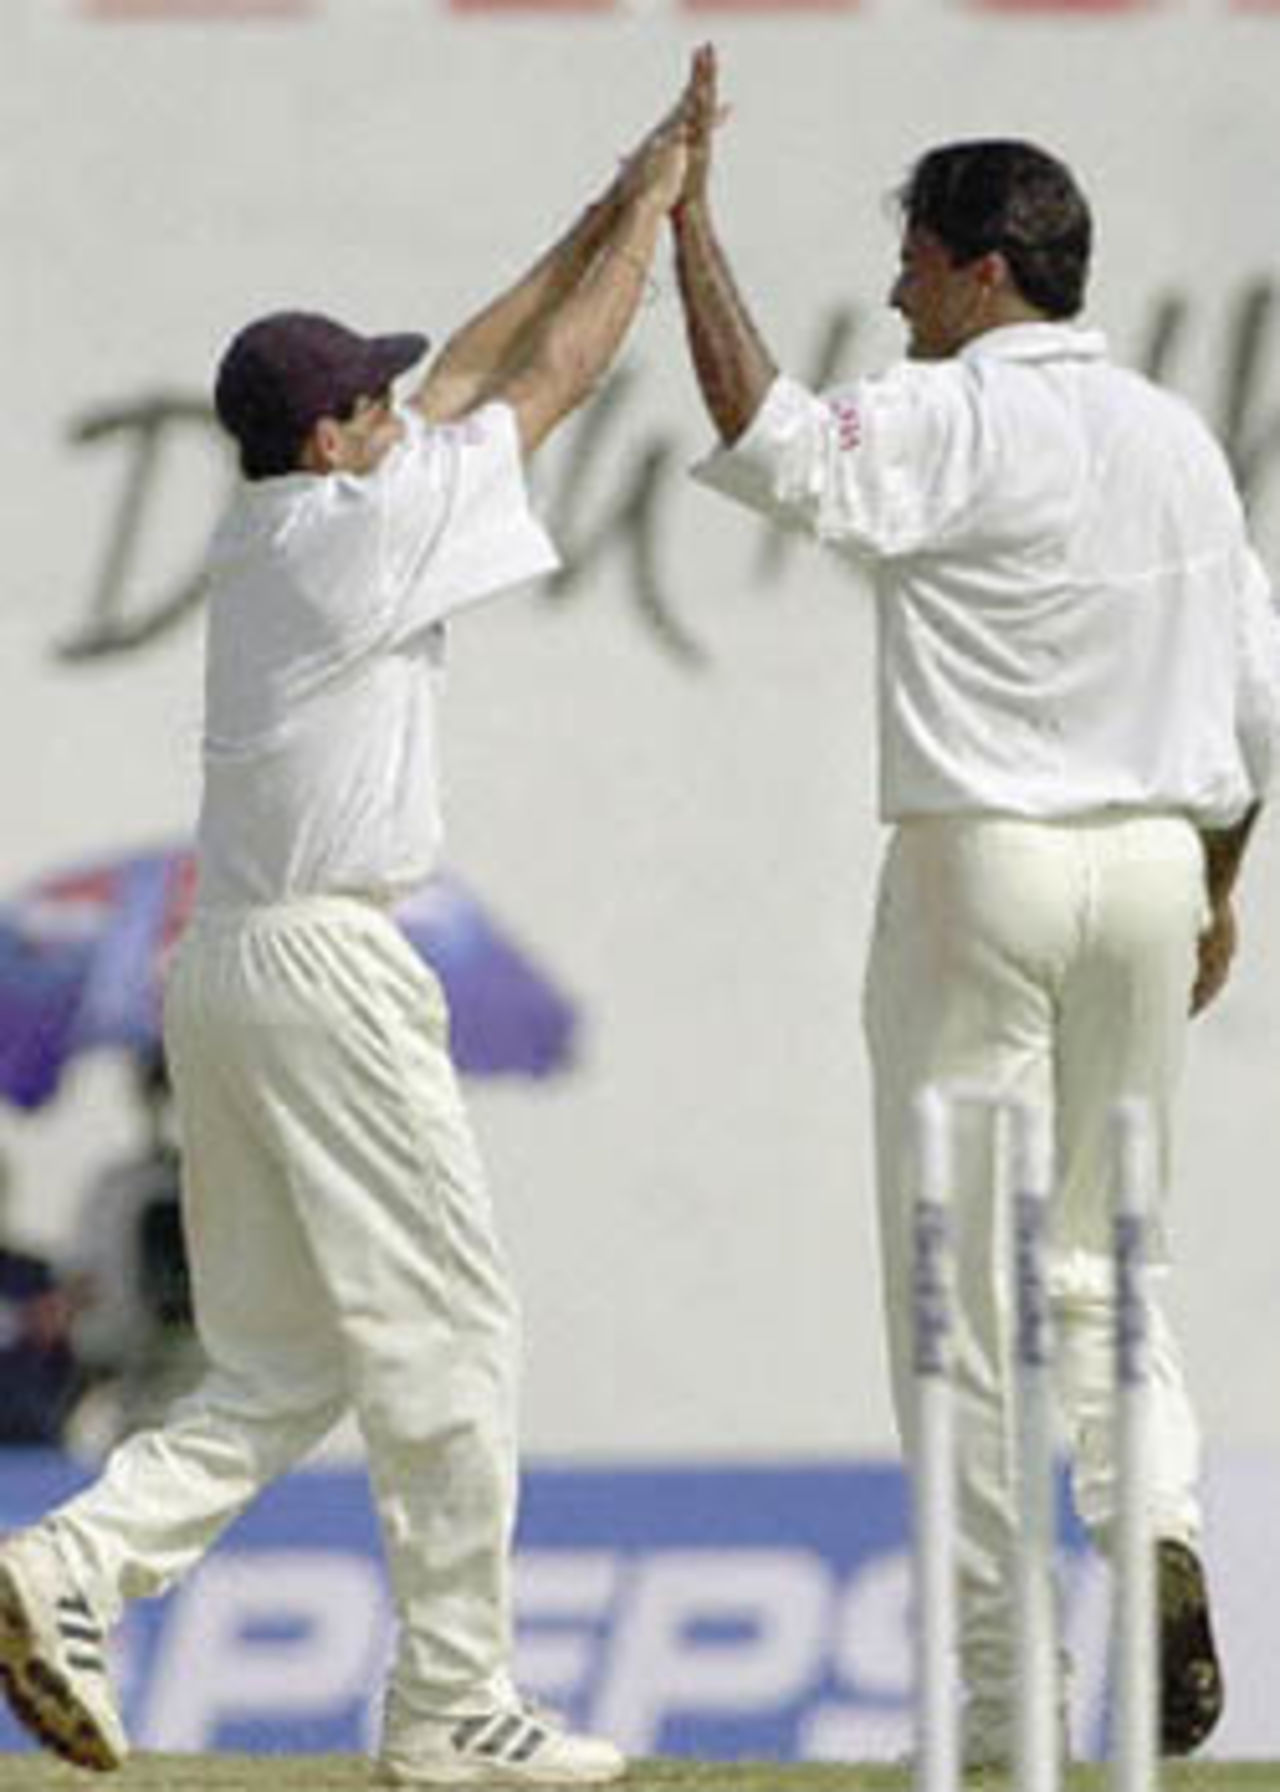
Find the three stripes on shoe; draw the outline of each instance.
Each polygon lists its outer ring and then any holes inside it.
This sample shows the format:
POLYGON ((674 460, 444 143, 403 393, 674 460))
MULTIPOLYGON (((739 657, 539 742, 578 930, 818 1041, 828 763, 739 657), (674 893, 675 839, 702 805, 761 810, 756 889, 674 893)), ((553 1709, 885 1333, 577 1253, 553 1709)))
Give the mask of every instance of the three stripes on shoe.
POLYGON ((78 1669, 105 1675, 106 1669, 103 1648, 103 1632, 93 1615, 92 1609, 83 1595, 76 1593, 60 1596, 56 1602, 57 1622, 59 1631, 67 1647, 66 1656, 68 1663, 78 1669))
POLYGON ((549 1739, 551 1732, 527 1714, 508 1712, 471 1717, 461 1720, 450 1732, 454 1748, 460 1755, 477 1757, 500 1763, 524 1763, 532 1759, 549 1739))

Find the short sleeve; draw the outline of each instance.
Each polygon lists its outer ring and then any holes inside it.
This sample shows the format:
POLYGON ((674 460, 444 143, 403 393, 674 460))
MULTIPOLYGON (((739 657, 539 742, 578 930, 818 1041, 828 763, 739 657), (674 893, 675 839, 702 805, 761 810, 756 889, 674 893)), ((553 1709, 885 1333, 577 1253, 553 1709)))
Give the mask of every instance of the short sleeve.
POLYGON ((776 379, 747 432, 732 447, 719 449, 692 470, 700 482, 774 519, 865 555, 886 557, 917 551, 943 539, 970 510, 980 476, 980 427, 960 368, 902 366, 816 396, 784 375, 776 379))
POLYGON ((414 412, 405 412, 405 436, 375 475, 379 530, 380 582, 395 636, 404 637, 443 620, 465 606, 556 568, 561 564, 552 543, 531 509, 515 416, 509 406, 495 403, 444 426, 429 426, 414 412))

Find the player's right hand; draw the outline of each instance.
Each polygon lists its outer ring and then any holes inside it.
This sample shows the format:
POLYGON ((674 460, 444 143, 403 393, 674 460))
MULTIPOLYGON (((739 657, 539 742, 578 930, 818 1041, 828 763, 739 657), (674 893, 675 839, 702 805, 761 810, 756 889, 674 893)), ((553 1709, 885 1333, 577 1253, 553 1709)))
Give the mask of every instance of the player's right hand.
POLYGON ((713 133, 728 115, 727 109, 719 106, 717 89, 718 73, 715 47, 709 43, 701 46, 694 52, 689 79, 682 101, 689 149, 688 164, 681 204, 699 203, 705 198, 709 183, 713 133))
POLYGON ((1214 903, 1210 924, 1198 938, 1197 971, 1191 998, 1191 1014, 1198 1015, 1216 999, 1228 980, 1238 941, 1234 908, 1229 895, 1214 903))

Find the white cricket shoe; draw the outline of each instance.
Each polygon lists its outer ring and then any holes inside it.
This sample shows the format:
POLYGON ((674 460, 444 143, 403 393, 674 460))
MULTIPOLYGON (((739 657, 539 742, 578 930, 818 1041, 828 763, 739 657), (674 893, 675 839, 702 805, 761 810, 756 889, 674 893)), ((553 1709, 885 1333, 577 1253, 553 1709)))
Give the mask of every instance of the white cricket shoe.
POLYGON ((625 1756, 606 1739, 572 1733, 543 1711, 517 1702, 485 1713, 434 1721, 415 1720, 405 1746, 386 1744, 377 1766, 378 1783, 394 1787, 471 1784, 518 1785, 605 1783, 620 1778, 626 1767, 625 1756))
POLYGON ((114 1700, 106 1663, 104 1630, 85 1596, 70 1577, 46 1528, 38 1527, 11 1536, 0 1547, 0 1682, 15 1716, 43 1746, 82 1768, 103 1772, 120 1768, 129 1753, 128 1740, 114 1700))

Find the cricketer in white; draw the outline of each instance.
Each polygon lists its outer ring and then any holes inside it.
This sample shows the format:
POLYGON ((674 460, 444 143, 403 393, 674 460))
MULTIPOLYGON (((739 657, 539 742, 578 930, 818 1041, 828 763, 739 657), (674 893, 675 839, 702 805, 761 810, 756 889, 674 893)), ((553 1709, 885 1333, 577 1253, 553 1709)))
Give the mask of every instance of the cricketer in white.
MULTIPOLYGON (((1185 403, 1108 361, 1102 336, 1070 322, 1082 301, 1090 242, 1089 212, 1067 170, 1034 146, 999 141, 945 146, 921 158, 903 191, 902 267, 890 298, 910 329, 909 361, 817 397, 778 372, 739 295, 710 219, 707 150, 695 132, 686 193, 673 215, 691 355, 722 445, 694 474, 704 484, 819 540, 871 580, 877 608, 881 815, 893 827, 882 872, 864 999, 873 1086, 883 1290, 896 1413, 908 1457, 913 1447, 909 1217, 916 1180, 911 1106, 923 1085, 957 1079, 1046 1105, 1055 1143, 1051 1286, 1060 1349, 1060 1402, 1078 1512, 1104 1548, 1113 1511, 1111 1277, 1106 1132, 1108 1108, 1121 1095, 1149 1101, 1157 1131, 1161 1204, 1168 1191, 1174 1106, 1189 1015, 1221 987, 1235 941, 1230 892, 1280 734, 1280 640, 1267 582, 1252 552, 1224 454, 1185 403)), ((959 1501, 964 1749, 971 1766, 1012 1760, 1014 1531, 1009 1252, 986 1140, 969 1138, 957 1180, 959 1501)), ((1198 1434, 1174 1337, 1161 1311, 1153 1315, 1154 1464, 1150 1511, 1160 1546, 1162 1748, 1184 1754, 1207 1737, 1222 1707, 1222 1684, 1199 1561, 1198 1434)), ((716 113, 714 56, 699 53, 699 117, 709 132, 716 113)))
POLYGON ((0 1549, 0 1673, 16 1713, 47 1746, 90 1769, 118 1767, 128 1744, 105 1674, 104 1634, 129 1598, 159 1593, 192 1566, 243 1507, 353 1408, 366 1443, 399 1624, 377 1771, 385 1784, 612 1780, 624 1762, 611 1742, 572 1734, 521 1698, 512 1680, 509 1558, 516 1499, 517 1312, 449 1053, 446 1007, 438 984, 390 919, 392 900, 432 872, 440 836, 433 723, 445 628, 462 606, 555 567, 555 551, 528 508, 523 460, 590 393, 622 342, 642 296, 666 211, 682 185, 686 152, 679 105, 627 161, 611 187, 519 283, 454 335, 405 408, 392 387, 427 347, 420 336, 364 337, 314 313, 276 313, 242 330, 222 359, 215 398, 247 477, 210 550, 205 792, 199 830, 199 905, 167 983, 164 1035, 180 1117, 196 1318, 212 1369, 161 1429, 126 1440, 90 1489, 0 1549))

